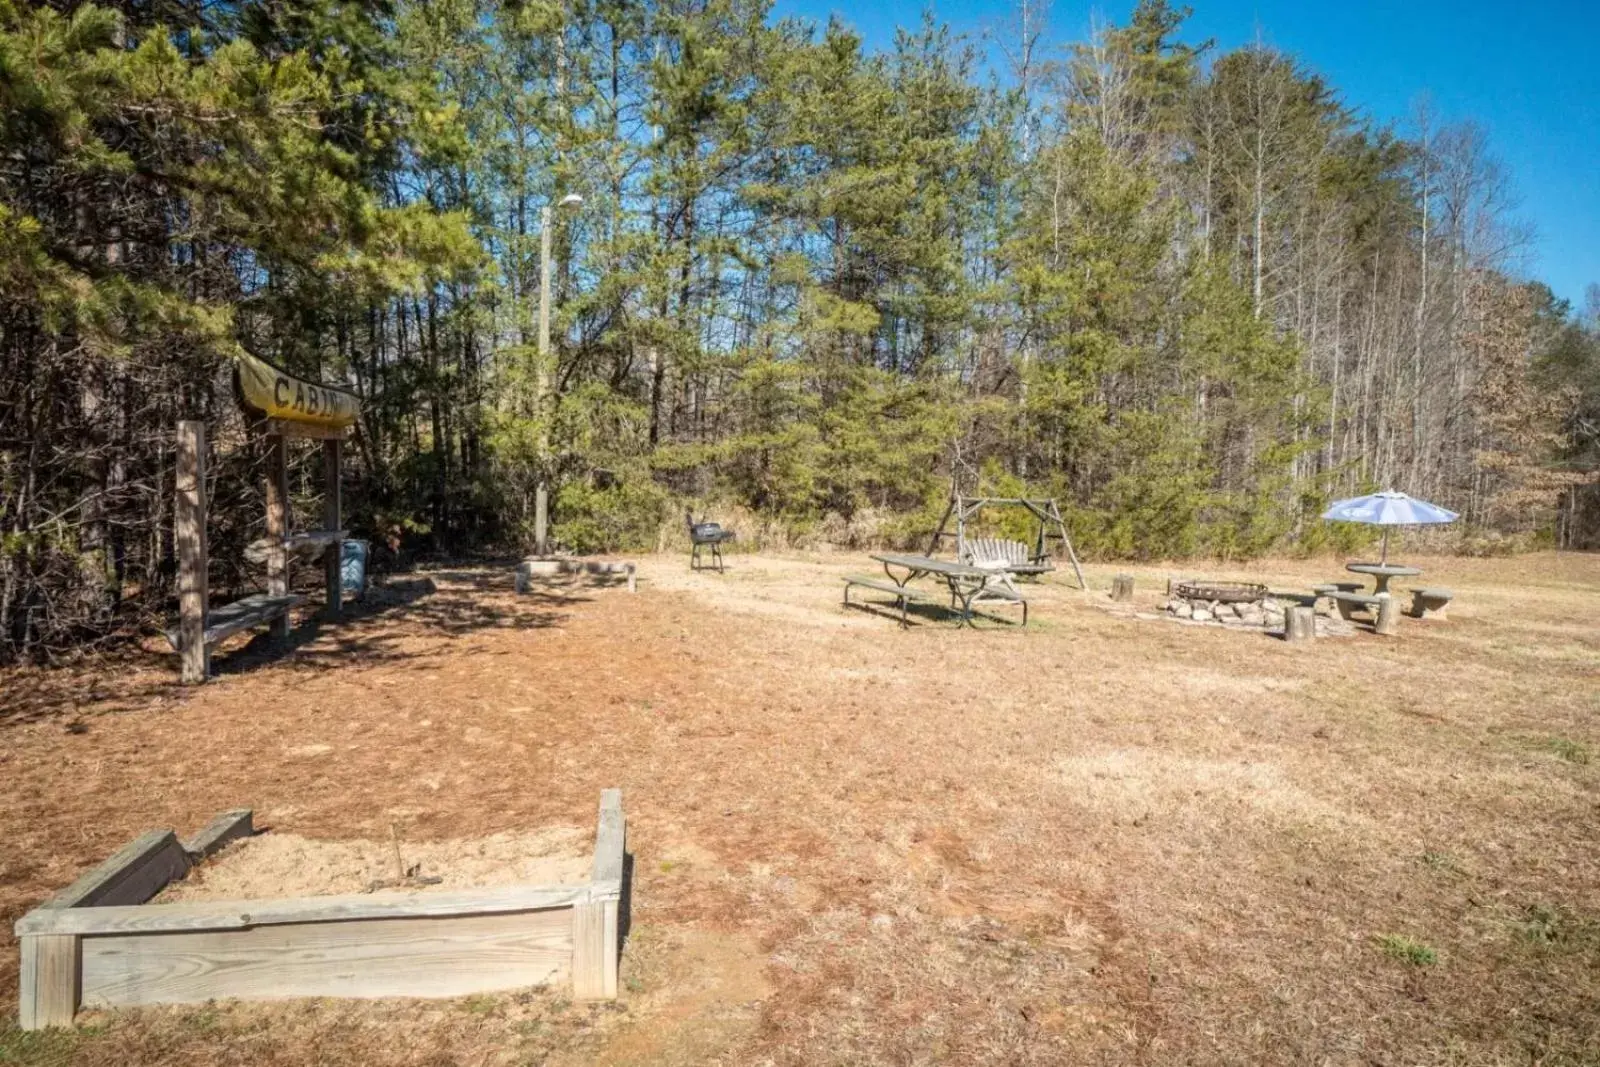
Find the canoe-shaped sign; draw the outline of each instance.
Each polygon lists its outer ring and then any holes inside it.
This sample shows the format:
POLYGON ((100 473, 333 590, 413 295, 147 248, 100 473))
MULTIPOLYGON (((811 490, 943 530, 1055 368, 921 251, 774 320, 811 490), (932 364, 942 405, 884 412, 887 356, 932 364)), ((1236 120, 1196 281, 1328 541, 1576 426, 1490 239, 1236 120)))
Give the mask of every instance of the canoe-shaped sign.
POLYGON ((266 417, 334 429, 343 429, 355 423, 359 408, 358 398, 353 393, 297 378, 248 353, 239 355, 236 365, 237 379, 241 396, 246 407, 266 417))

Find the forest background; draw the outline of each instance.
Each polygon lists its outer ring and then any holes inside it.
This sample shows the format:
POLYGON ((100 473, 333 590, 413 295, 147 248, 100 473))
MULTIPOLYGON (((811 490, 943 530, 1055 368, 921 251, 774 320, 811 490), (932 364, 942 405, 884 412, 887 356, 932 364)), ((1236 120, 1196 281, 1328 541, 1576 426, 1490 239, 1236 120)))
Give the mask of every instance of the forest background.
MULTIPOLYGON (((733 523, 754 543, 914 544, 928 537, 952 489, 1057 497, 1080 553, 1099 558, 1220 557, 1357 547, 1365 533, 1316 520, 1332 497, 1394 486, 1462 513, 1446 547, 1470 551, 1600 546, 1600 288, 1576 309, 1515 269, 1526 241, 1510 181, 1477 124, 1440 122, 1421 106, 1404 129, 1376 125, 1294 57, 1261 43, 1228 52, 1184 37, 1184 11, 1154 0, 1080 42, 1053 41, 1036 0, 993 31, 1003 70, 932 18, 873 53, 847 27, 775 19, 766 0, 469 0, 0 3, 0 662, 118 640, 171 609, 174 432, 180 418, 211 424, 213 584, 246 589, 261 579, 242 553, 263 531, 263 445, 235 404, 229 369, 240 351, 360 394, 344 492, 352 529, 387 561, 529 548, 539 482, 550 485, 554 538, 573 551, 652 549, 680 535, 684 508, 733 523), (541 210, 577 193, 581 208, 551 214, 553 346, 538 347, 541 210)), ((297 511, 315 516, 321 461, 310 448, 292 454, 297 511)))

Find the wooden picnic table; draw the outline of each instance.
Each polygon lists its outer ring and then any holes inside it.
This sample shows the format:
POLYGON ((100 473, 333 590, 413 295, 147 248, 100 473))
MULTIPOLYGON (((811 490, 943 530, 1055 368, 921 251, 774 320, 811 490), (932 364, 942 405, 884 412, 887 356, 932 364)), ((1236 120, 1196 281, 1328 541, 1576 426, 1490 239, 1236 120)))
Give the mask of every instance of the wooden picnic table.
POLYGON ((1398 577, 1415 577, 1422 573, 1420 569, 1412 566, 1399 564, 1357 562, 1348 564, 1346 568, 1349 572, 1373 576, 1375 583, 1374 595, 1384 595, 1388 593, 1388 587, 1391 579, 1398 577))
POLYGON ((923 576, 932 576, 945 581, 950 593, 952 611, 959 603, 961 614, 959 623, 972 624, 973 604, 983 603, 986 598, 994 601, 1023 605, 1025 626, 1027 603, 1015 590, 1008 589, 1005 580, 1008 576, 1006 570, 919 555, 886 553, 870 556, 882 565, 891 582, 903 589, 912 581, 923 576), (904 571, 904 576, 896 576, 896 570, 904 571))

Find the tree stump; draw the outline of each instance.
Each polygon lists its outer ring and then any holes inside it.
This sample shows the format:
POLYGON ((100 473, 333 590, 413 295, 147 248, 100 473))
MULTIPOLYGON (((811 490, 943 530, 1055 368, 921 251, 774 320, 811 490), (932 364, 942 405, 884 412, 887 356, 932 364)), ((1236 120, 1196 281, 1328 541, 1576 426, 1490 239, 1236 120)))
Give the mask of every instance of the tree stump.
POLYGON ((1284 639, 1292 643, 1312 640, 1315 636, 1315 608, 1297 605, 1288 608, 1285 619, 1284 639))
POLYGON ((1380 597, 1381 602, 1375 612, 1374 632, 1381 635, 1390 636, 1395 636, 1397 632, 1399 609, 1397 599, 1391 595, 1385 594, 1380 597))
POLYGON ((1133 595, 1133 579, 1131 575, 1122 574, 1114 576, 1112 586, 1111 597, 1113 601, 1122 602, 1132 601, 1133 595))

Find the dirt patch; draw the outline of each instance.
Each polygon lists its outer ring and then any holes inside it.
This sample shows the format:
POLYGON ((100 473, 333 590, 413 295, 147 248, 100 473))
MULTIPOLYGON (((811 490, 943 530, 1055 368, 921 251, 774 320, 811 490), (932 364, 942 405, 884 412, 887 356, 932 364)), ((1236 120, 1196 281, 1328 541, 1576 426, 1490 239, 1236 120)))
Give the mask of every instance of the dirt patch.
POLYGON ((169 657, 97 672, 0 675, 0 960, 0 1000, 14 1002, 17 958, 10 921, 150 827, 199 828, 220 810, 249 805, 274 835, 372 842, 380 858, 393 824, 404 847, 557 826, 591 828, 601 788, 623 788, 633 857, 632 908, 619 1003, 580 1005, 556 989, 446 1002, 318 1002, 108 1013, 78 1032, 23 1039, 0 1024, 0 1063, 243 1065, 763 1064, 780 1067, 899 1064, 1126 1065, 1243 1063, 1561 1065, 1600 1063, 1600 862, 1592 843, 1600 795, 1600 629, 1591 624, 1600 557, 1561 553, 1514 560, 1405 559, 1457 593, 1448 620, 1403 620, 1393 640, 1368 634, 1298 645, 1206 627, 1160 626, 1099 611, 1114 572, 1135 574, 1134 611, 1158 611, 1169 573, 1213 573, 1291 590, 1345 577, 1340 560, 1086 568, 1093 592, 1080 593, 1061 575, 1023 586, 1033 606, 1026 630, 1007 620, 959 630, 933 613, 899 621, 840 606, 841 575, 875 570, 862 556, 730 556, 728 574, 689 573, 685 556, 641 560, 640 590, 514 595, 510 568, 436 571, 416 595, 334 626, 304 622, 284 649, 230 646, 212 684, 184 691, 169 657))
POLYGON ((269 833, 236 842, 192 870, 184 880, 170 884, 154 903, 353 894, 383 887, 443 891, 517 884, 557 885, 585 883, 591 872, 590 832, 563 826, 529 834, 500 834, 477 839, 432 841, 315 840, 291 833, 269 833))

